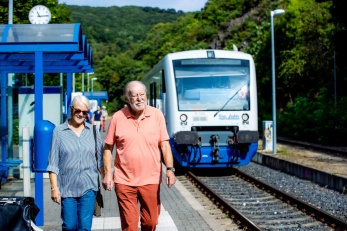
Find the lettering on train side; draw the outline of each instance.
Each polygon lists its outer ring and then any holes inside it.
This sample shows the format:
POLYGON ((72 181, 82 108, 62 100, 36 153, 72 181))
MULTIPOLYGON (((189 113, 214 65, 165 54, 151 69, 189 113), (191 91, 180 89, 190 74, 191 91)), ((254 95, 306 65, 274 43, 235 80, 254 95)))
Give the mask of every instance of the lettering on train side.
POLYGON ((231 114, 227 115, 223 114, 219 114, 219 120, 239 120, 240 118, 240 116, 236 114, 231 114))

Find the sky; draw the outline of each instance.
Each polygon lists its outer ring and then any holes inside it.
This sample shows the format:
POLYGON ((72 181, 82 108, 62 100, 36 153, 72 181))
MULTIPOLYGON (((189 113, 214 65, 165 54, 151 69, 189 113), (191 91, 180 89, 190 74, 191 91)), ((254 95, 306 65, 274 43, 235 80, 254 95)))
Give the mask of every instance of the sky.
POLYGON ((59 3, 65 3, 68 5, 93 6, 91 7, 102 7, 117 6, 119 7, 129 5, 147 7, 145 6, 153 7, 157 7, 161 9, 175 9, 176 11, 181 10, 185 12, 200 11, 205 5, 208 0, 59 0, 59 3))

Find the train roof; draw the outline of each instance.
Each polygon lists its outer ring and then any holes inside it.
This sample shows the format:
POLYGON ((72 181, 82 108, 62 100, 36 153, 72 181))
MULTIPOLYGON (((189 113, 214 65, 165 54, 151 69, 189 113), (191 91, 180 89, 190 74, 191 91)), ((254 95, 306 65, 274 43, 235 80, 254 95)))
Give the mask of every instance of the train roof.
POLYGON ((163 63, 164 63, 170 60, 183 59, 205 58, 209 58, 210 55, 214 55, 210 58, 227 58, 241 59, 252 60, 252 64, 253 63, 253 59, 251 55, 246 53, 235 50, 221 50, 207 49, 203 49, 201 50, 190 50, 171 53, 168 54, 154 66, 150 72, 146 74, 142 80, 149 78, 152 74, 157 72, 158 70, 162 68, 163 63))
POLYGON ((164 58, 174 59, 195 58, 209 58, 209 55, 213 55, 213 58, 235 58, 252 59, 252 55, 243 52, 231 50, 219 50, 208 49, 204 50, 191 50, 178 52, 172 53, 167 54, 164 58))

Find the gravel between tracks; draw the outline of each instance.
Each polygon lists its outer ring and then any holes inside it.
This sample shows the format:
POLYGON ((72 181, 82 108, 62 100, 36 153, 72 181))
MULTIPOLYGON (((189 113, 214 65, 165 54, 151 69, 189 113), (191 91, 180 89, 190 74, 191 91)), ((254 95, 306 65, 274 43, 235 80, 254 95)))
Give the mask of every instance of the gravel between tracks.
MULTIPOLYGON (((271 185, 279 189, 317 207, 334 215, 342 220, 347 221, 347 195, 328 189, 324 186, 320 186, 307 180, 302 180, 290 175, 270 169, 255 163, 252 163, 246 166, 239 167, 240 170, 257 177, 271 185)), ((259 152, 264 154, 273 155, 277 158, 292 162, 337 175, 347 178, 347 158, 341 156, 312 151, 305 148, 287 145, 277 144, 277 154, 274 154, 270 151, 261 150, 263 144, 259 143, 259 152)))
POLYGON ((255 163, 251 163, 246 166, 238 167, 239 170, 256 177, 265 182, 279 189, 284 192, 292 195, 301 200, 311 204, 322 210, 327 212, 341 219, 342 220, 347 221, 347 195, 338 192, 316 184, 306 180, 299 179, 296 177, 274 170, 268 168, 255 163))
MULTIPOLYGON (((261 180, 277 188, 302 200, 315 206, 320 209, 329 213, 342 220, 347 222, 347 195, 326 188, 326 187, 318 185, 307 180, 303 180, 293 176, 256 164, 252 162, 248 166, 236 167, 250 175, 257 177, 261 180)), ((323 153, 316 152, 299 147, 288 145, 277 144, 277 152, 276 157, 282 159, 334 174, 347 178, 347 159, 337 155, 327 155, 323 153)), ((273 155, 272 152, 261 150, 263 144, 260 142, 258 151, 264 154, 273 155)), ((200 201, 201 204, 205 203, 200 201)))

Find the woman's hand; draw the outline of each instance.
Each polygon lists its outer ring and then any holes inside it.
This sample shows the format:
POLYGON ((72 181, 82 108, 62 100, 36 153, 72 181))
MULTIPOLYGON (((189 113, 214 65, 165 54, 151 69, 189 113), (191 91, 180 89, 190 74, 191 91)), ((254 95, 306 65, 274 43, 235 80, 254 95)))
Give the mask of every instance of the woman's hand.
POLYGON ((62 203, 61 202, 61 196, 60 191, 58 187, 54 188, 52 188, 51 193, 51 195, 52 201, 58 204, 62 203))

